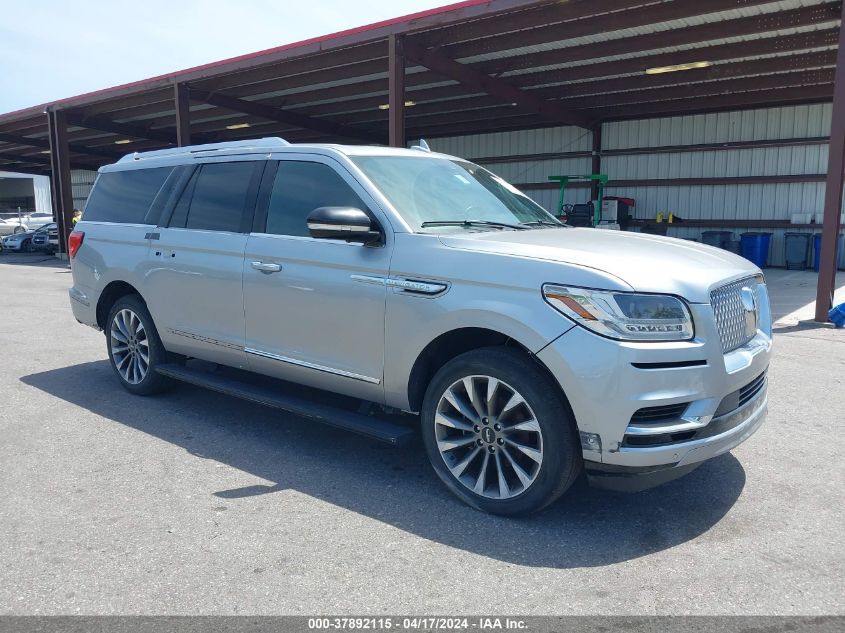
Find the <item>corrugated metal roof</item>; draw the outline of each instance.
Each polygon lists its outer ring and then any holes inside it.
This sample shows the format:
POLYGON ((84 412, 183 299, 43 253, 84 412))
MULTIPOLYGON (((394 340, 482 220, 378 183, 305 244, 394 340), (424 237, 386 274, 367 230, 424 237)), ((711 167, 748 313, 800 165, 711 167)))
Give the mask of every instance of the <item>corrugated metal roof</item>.
MULTIPOLYGON (((286 133, 293 140, 330 140, 323 125, 310 132, 307 121, 337 124, 377 140, 386 137, 387 112, 379 108, 387 101, 387 35, 398 34, 407 37, 409 56, 417 49, 435 57, 449 55, 474 75, 451 73, 440 64, 437 72, 410 61, 406 73, 406 99, 416 103, 406 111, 408 133, 430 137, 559 123, 541 110, 544 101, 581 120, 596 118, 607 120, 676 111, 828 99, 832 91, 831 69, 842 4, 834 0, 710 0, 702 4, 683 0, 574 0, 564 3, 541 0, 473 0, 442 9, 386 22, 66 100, 50 105, 65 109, 74 116, 69 133, 74 164, 95 167, 116 151, 113 141, 129 137, 133 143, 118 150, 160 148, 175 127, 174 82, 187 81, 194 94, 192 132, 204 141, 286 133), (643 75, 644 66, 656 60, 696 61, 705 53, 712 55, 710 69, 659 76, 643 75), (513 106, 503 93, 481 86, 503 81, 522 90, 535 105, 513 106), (231 131, 224 126, 237 120, 251 123, 251 128, 231 131), (256 113, 248 104, 259 103, 263 109, 256 113), (286 112, 295 113, 300 119, 285 118, 286 112), (804 92, 791 89, 797 85, 808 87, 804 92), (225 108, 215 94, 226 98, 225 108)), ((46 139, 46 123, 41 106, 0 118, 0 167, 23 164, 39 170, 48 167, 32 143, 46 139)))

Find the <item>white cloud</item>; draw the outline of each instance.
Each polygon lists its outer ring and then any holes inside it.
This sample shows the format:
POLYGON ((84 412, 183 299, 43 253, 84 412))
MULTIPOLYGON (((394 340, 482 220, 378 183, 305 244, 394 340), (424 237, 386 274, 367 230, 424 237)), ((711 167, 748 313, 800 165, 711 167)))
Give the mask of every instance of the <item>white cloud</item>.
POLYGON ((0 0, 0 112, 6 112, 268 48, 447 4, 437 0, 377 0, 292 2, 288 0, 101 0, 19 2, 14 0, 0 0))

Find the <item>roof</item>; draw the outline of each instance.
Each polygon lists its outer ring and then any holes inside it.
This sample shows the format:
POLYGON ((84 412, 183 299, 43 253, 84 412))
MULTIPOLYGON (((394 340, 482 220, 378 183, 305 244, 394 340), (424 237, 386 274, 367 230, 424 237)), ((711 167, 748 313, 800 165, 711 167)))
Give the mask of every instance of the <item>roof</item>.
POLYGON ((278 137, 259 138, 171 148, 126 154, 115 162, 101 167, 100 171, 123 171, 129 169, 168 166, 189 162, 195 159, 205 159, 226 156, 242 156, 251 154, 306 153, 332 154, 337 153, 347 156, 371 156, 418 157, 455 160, 456 157, 419 148, 400 148, 377 145, 353 145, 306 143, 292 144, 278 137))
POLYGON ((387 141, 388 37, 402 36, 406 55, 406 124, 408 138, 444 136, 707 111, 831 101, 842 7, 840 0, 574 0, 473 0, 382 22, 0 115, 0 169, 46 172, 49 167, 46 108, 60 108, 68 115, 72 167, 94 169, 127 153, 171 146, 175 141, 174 84, 185 84, 190 98, 191 138, 196 142, 213 142, 279 135, 293 142, 387 141), (644 72, 649 69, 699 62, 701 67, 679 72, 644 72))

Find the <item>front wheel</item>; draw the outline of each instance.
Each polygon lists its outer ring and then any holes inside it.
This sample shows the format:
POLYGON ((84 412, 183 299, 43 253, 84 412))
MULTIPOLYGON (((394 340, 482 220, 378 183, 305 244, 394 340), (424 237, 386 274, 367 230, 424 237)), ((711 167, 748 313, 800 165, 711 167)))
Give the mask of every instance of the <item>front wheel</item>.
POLYGON ((168 379, 155 371, 157 366, 166 362, 167 354, 159 337, 151 316, 144 303, 138 295, 127 295, 117 300, 110 310, 106 332, 108 354, 111 366, 124 388, 137 395, 150 395, 162 391, 169 383, 168 379))
POLYGON ((572 485, 581 470, 580 447, 572 414, 559 387, 548 374, 524 353, 508 348, 488 348, 469 352, 455 358, 437 372, 427 390, 421 413, 423 436, 429 458, 437 474, 452 492, 471 506, 494 514, 511 515, 530 513, 541 509, 554 501, 572 485))

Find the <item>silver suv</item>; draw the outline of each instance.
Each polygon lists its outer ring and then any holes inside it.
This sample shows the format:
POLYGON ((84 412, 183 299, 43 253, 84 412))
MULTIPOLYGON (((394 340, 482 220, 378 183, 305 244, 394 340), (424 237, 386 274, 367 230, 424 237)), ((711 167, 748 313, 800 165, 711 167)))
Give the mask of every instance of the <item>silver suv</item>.
POLYGON ((73 272, 70 300, 76 320, 105 331, 109 358, 119 382, 133 394, 153 394, 176 378, 274 406, 399 445, 420 432, 433 469, 451 491, 470 505, 497 514, 518 514, 541 509, 563 494, 583 471, 592 485, 633 491, 673 479, 746 440, 761 424, 766 414, 766 376, 772 341, 768 292, 759 268, 726 251, 676 239, 566 226, 497 175, 465 160, 424 150, 330 145, 291 145, 279 138, 136 153, 101 169, 81 220, 69 241, 73 272))

